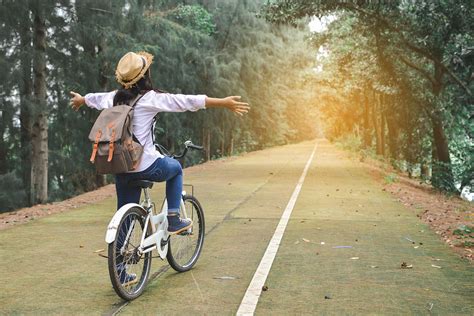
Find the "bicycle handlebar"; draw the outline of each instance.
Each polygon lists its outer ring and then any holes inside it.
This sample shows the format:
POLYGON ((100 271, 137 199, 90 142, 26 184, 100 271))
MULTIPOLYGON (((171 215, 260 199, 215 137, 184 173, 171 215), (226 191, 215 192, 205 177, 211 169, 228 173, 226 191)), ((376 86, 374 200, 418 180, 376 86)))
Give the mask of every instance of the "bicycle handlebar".
POLYGON ((193 144, 191 140, 189 140, 184 143, 185 147, 197 150, 202 150, 205 148, 202 146, 200 146, 193 144))
POLYGON ((193 144, 191 140, 189 140, 184 143, 184 147, 185 147, 182 153, 178 155, 171 155, 166 148, 159 144, 155 144, 155 147, 163 154, 172 158, 176 159, 180 159, 184 157, 187 153, 188 149, 201 150, 205 149, 202 147, 204 146, 200 146, 193 144))

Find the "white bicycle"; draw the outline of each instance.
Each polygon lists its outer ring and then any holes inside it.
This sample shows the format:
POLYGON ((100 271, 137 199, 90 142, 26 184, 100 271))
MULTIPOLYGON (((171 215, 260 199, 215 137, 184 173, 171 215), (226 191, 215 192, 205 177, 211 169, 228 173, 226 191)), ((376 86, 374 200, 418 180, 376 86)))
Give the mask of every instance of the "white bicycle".
MULTIPOLYGON (((189 195, 183 190, 180 206, 180 217, 193 220, 193 226, 187 230, 178 234, 172 235, 168 234, 167 205, 166 197, 163 201, 160 214, 156 214, 155 205, 151 199, 148 190, 152 188, 154 182, 145 180, 130 181, 129 185, 142 188, 144 195, 144 199, 141 204, 131 203, 122 206, 115 214, 107 227, 106 238, 108 245, 108 264, 110 278, 114 289, 119 296, 126 300, 132 300, 141 295, 146 285, 150 270, 153 250, 157 250, 159 256, 162 260, 167 259, 170 266, 178 272, 184 272, 190 270, 197 262, 203 246, 205 229, 204 212, 199 202, 193 195, 189 195)), ((185 148, 182 154, 177 156, 167 155, 175 159, 184 158, 189 148, 202 150, 202 147, 194 145, 190 140, 184 143, 185 148)))

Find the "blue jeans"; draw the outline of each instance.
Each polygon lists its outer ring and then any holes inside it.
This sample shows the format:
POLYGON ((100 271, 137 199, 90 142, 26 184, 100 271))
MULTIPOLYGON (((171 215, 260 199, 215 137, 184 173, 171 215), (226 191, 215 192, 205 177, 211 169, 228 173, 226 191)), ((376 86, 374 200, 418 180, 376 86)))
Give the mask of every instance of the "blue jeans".
POLYGON ((166 196, 168 204, 168 211, 173 212, 179 212, 182 191, 183 175, 182 169, 180 163, 176 160, 169 157, 163 157, 154 161, 152 165, 143 171, 135 173, 116 174, 117 209, 128 203, 140 203, 141 188, 128 186, 128 182, 132 180, 147 180, 157 182, 166 181, 166 196))

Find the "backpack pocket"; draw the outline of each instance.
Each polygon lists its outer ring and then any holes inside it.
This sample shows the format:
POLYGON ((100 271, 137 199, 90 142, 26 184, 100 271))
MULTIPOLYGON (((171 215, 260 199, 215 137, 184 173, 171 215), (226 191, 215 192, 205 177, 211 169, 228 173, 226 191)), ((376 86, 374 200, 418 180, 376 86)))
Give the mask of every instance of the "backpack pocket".
POLYGON ((132 157, 130 155, 129 151, 125 149, 123 145, 119 143, 115 143, 112 159, 109 159, 109 143, 100 143, 99 146, 97 155, 94 163, 99 174, 112 174, 125 173, 129 171, 133 165, 132 157))

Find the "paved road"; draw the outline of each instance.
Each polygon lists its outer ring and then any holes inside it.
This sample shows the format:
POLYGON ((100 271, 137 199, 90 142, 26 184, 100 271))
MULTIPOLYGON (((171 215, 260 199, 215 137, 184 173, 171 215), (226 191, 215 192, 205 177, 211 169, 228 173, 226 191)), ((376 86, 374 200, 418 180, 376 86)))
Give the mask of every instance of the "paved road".
MULTIPOLYGON (((196 196, 201 200, 206 212, 207 236, 200 260, 192 271, 180 274, 168 269, 151 281, 142 297, 126 305, 113 293, 108 277, 106 260, 93 252, 106 246, 103 240, 105 227, 112 214, 115 201, 110 199, 98 204, 45 218, 0 232, 0 262, 1 268, 0 313, 37 314, 143 314, 235 314, 270 240, 314 146, 314 141, 269 149, 186 169, 185 174, 186 182, 194 183, 196 196), (219 279, 224 276, 236 279, 219 279)), ((324 140, 318 140, 318 148, 297 201, 266 283, 269 290, 262 292, 255 314, 429 314, 474 314, 474 273, 472 266, 458 258, 410 211, 397 202, 367 175, 367 171, 360 165, 351 161, 324 140), (401 261, 413 265, 413 269, 400 269, 401 261)), ((166 263, 156 259, 152 264, 153 272, 166 270, 166 263)), ((160 199, 163 189, 156 188, 153 197, 160 199)))

